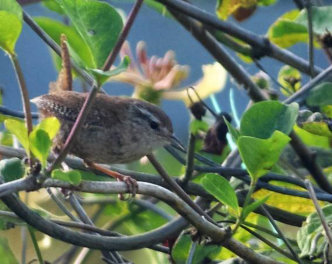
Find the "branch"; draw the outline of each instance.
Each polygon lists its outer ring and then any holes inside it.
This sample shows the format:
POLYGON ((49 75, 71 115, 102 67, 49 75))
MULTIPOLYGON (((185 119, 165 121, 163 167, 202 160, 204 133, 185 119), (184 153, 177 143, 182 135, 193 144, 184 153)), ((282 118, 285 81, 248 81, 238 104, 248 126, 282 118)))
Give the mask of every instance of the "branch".
MULTIPOLYGON (((44 233, 48 235, 75 245, 96 249, 109 250, 128 250, 146 247, 160 242, 160 237, 165 237, 165 231, 160 228, 142 235, 138 235, 129 237, 102 237, 74 232, 69 229, 62 227, 44 219, 32 211, 14 195, 10 195, 1 198, 7 206, 16 214, 29 224, 44 233), (164 232, 157 237, 151 237, 152 232, 154 235, 160 231, 164 232), (146 240, 147 235, 150 235, 150 239, 146 240)), ((210 237, 217 242, 229 249, 242 258, 250 262, 255 263, 269 264, 279 263, 255 252, 232 238, 228 238, 227 232, 206 220, 193 210, 173 193, 159 186, 138 182, 138 193, 155 197, 162 200, 171 205, 192 224, 202 233, 210 237)), ((127 192, 127 187, 125 183, 117 182, 112 183, 108 182, 82 182, 79 187, 62 182, 48 179, 43 183, 43 187, 56 187, 79 190, 84 192, 101 193, 123 193, 127 192)), ((167 232, 167 236, 171 235, 167 232)))
POLYGON ((283 102, 287 104, 294 102, 296 102, 296 101, 300 103, 305 100, 305 98, 310 90, 320 83, 321 82, 330 77, 331 77, 332 73, 332 65, 331 65, 314 78, 307 83, 299 90, 293 94, 285 100, 283 102))
MULTIPOLYGON (((249 44, 256 50, 258 51, 259 55, 267 55, 293 67, 307 74, 310 74, 310 66, 308 62, 299 57, 292 53, 287 50, 281 49, 274 44, 270 43, 268 39, 261 37, 252 32, 243 29, 232 23, 223 21, 217 18, 217 17, 186 2, 177 0, 156 0, 168 7, 181 13, 196 19, 201 22, 216 29, 220 30, 249 44)), ((317 67, 314 67, 314 71, 315 75, 321 72, 323 70, 317 67)))

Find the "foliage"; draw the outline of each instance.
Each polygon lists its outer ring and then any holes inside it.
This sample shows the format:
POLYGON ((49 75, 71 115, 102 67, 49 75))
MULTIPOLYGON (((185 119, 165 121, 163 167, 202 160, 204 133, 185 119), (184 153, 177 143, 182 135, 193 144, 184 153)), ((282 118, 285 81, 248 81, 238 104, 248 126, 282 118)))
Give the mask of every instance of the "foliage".
MULTIPOLYGON (((187 133, 191 135, 188 154, 158 151, 156 156, 163 164, 168 175, 180 178, 173 183, 181 186, 173 190, 155 175, 155 168, 144 158, 132 164, 117 168, 121 173, 133 175, 139 179, 138 195, 130 203, 118 200, 108 193, 118 193, 124 183, 106 184, 109 179, 86 170, 79 161, 68 160, 69 168, 61 168, 48 164, 53 142, 61 126, 57 118, 49 117, 42 120, 29 132, 28 114, 24 122, 17 114, 0 109, 0 122, 4 124, 0 132, 0 197, 6 204, 0 203, 0 228, 9 239, 0 237, 0 258, 3 263, 18 263, 17 246, 10 241, 18 225, 27 226, 32 243, 28 240, 29 249, 33 247, 40 263, 51 261, 65 252, 57 252, 57 242, 46 234, 52 229, 46 221, 41 229, 38 221, 25 223, 26 209, 12 215, 10 197, 15 200, 27 191, 42 189, 46 186, 72 186, 68 189, 62 187, 53 198, 61 210, 54 209, 42 191, 26 196, 25 202, 32 215, 66 225, 68 229, 57 238, 64 241, 77 238, 69 236, 69 227, 79 224, 62 200, 70 193, 69 203, 85 225, 74 231, 84 233, 85 238, 75 244, 91 242, 87 236, 99 242, 101 237, 108 239, 112 230, 120 233, 118 240, 128 239, 140 241, 133 247, 169 250, 169 255, 148 249, 138 253, 146 263, 197 263, 218 262, 240 256, 247 262, 252 262, 252 255, 259 259, 262 255, 274 261, 293 263, 287 252, 287 246, 279 232, 290 240, 294 249, 304 261, 327 262, 327 241, 325 231, 305 188, 303 178, 311 178, 315 186, 318 203, 322 208, 326 222, 330 227, 332 207, 326 203, 331 201, 330 186, 323 186, 319 177, 326 177, 326 182, 331 184, 332 128, 332 87, 326 73, 320 75, 321 81, 310 80, 304 75, 317 75, 320 70, 317 66, 311 70, 306 61, 287 49, 295 45, 309 45, 308 10, 290 10, 278 18, 267 30, 266 39, 242 27, 240 23, 277 3, 277 0, 217 0, 215 10, 217 15, 190 8, 200 5, 178 1, 188 8, 182 13, 175 4, 168 9, 169 1, 145 0, 144 4, 162 16, 184 24, 216 61, 201 66, 202 74, 192 86, 184 83, 189 73, 189 66, 178 63, 174 50, 165 51, 164 55, 147 56, 146 40, 137 43, 135 57, 128 41, 122 44, 117 65, 110 68, 105 66, 111 54, 118 55, 114 49, 124 31, 124 26, 131 18, 118 8, 124 1, 112 1, 112 5, 105 1, 89 0, 42 0, 42 6, 58 13, 51 17, 35 17, 36 31, 42 29, 59 46, 62 33, 66 36, 70 58, 77 70, 74 76, 82 79, 80 71, 92 77, 99 89, 106 83, 115 81, 129 84, 134 88, 132 96, 160 105, 164 99, 181 100, 191 111, 195 105, 203 111, 191 118, 187 133), (243 112, 238 128, 231 123, 231 115, 238 116, 235 99, 229 93, 229 80, 246 89, 251 100, 260 100, 265 96, 273 100, 253 103, 243 112), (248 63, 255 62, 261 73, 251 75, 219 45, 218 40, 248 63), (258 61, 264 55, 283 62, 277 76, 271 76, 258 61), (230 116, 223 114, 214 95, 220 91, 225 98, 231 97, 232 112, 230 116), (263 206, 267 209, 275 220, 295 227, 293 232, 282 226, 276 231, 267 218, 261 215, 263 206), (221 154, 206 154, 204 147, 207 139, 221 150, 221 154), (198 200, 205 208, 203 213, 182 198, 186 195, 187 199, 202 197, 198 200), (48 240, 53 252, 49 256, 46 245, 35 232, 35 225, 48 240), (174 221, 180 215, 185 218, 182 229, 174 231, 174 221), (96 235, 87 226, 91 222, 104 229, 96 235), (16 149, 19 142, 29 160, 23 159, 23 153, 16 149), (285 98, 293 102, 294 93, 298 103, 280 103, 285 98), (314 152, 325 157, 324 163, 314 157, 314 152), (131 239, 129 235, 136 235, 143 232, 151 232, 131 239), (213 109, 204 101, 211 98, 213 109), (272 243, 261 242, 259 235, 272 243), (185 223, 190 223, 190 229, 184 229, 185 223), (296 158, 292 146, 300 155, 296 158), (219 236, 219 241, 213 241, 213 236, 219 236), (18 194, 7 196, 11 193, 24 190, 18 194), (241 247, 234 246, 234 242, 241 243, 241 247), (152 241, 142 240, 147 235, 152 241), (303 93, 303 84, 309 91, 303 93), (68 216, 76 221, 69 223, 68 216), (75 201, 79 190, 81 197, 75 201), (187 19, 193 11, 193 19, 187 19), (299 144, 295 135, 301 139, 299 144), (225 26, 228 30, 220 31, 225 26), (211 219, 204 212, 208 212, 211 219)), ((17 59, 20 55, 15 48, 21 34, 23 21, 22 8, 15 0, 0 0, 0 48, 11 58, 25 104, 29 98, 24 82, 17 59)), ((324 52, 331 61, 331 22, 332 6, 311 6, 315 52, 324 52)), ((160 29, 160 39, 169 41, 167 31, 160 29)), ((98 132, 99 120, 92 124, 98 132)), ((65 69, 63 62, 59 80, 65 69)), ((99 140, 97 134, 90 140, 99 140)), ((102 254, 96 250, 94 254, 102 254)))

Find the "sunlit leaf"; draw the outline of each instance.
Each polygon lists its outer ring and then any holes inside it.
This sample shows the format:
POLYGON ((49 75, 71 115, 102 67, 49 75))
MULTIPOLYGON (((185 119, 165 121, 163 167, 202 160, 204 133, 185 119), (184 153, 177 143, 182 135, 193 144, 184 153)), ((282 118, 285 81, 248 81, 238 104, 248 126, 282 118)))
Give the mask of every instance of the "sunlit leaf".
MULTIPOLYGON (((306 198, 298 197, 291 195, 287 195, 275 192, 270 191, 265 189, 260 189, 253 194, 253 199, 262 199, 268 195, 269 195, 269 199, 266 202, 266 204, 271 206, 291 212, 295 212, 301 215, 307 215, 315 210, 315 209, 311 200, 306 198)), ((296 191, 301 191, 306 192, 307 190, 298 186, 291 184, 283 182, 277 181, 270 181, 269 183, 276 186, 295 190, 296 191)))
POLYGON ((48 135, 51 140, 54 138, 60 128, 60 123, 56 117, 50 117, 43 119, 36 127, 35 129, 40 129, 45 131, 48 135))
POLYGON ((326 106, 322 106, 321 109, 322 113, 325 114, 326 117, 331 118, 332 118, 332 105, 324 105, 326 106))
POLYGON ((9 131, 16 136, 18 140, 24 148, 26 151, 26 153, 29 153, 29 142, 27 129, 24 123, 24 122, 13 119, 8 119, 4 121, 4 123, 8 131, 9 131))
POLYGON ((283 104, 277 101, 265 101, 254 104, 248 111, 247 110, 241 120, 240 131, 241 135, 266 139, 271 137, 275 130, 278 130, 288 135, 291 131, 295 123, 298 113, 299 106, 295 103, 288 105, 283 104))
POLYGON ((296 133, 305 144, 309 146, 318 147, 328 149, 330 149, 330 141, 328 137, 327 136, 323 136, 311 133, 308 131, 301 128, 297 126, 294 126, 294 130, 296 133))
POLYGON ((316 135, 328 137, 331 139, 332 139, 332 132, 329 127, 327 123, 323 121, 319 121, 321 122, 306 122, 302 124, 302 129, 303 129, 311 133, 316 135))
POLYGON ((81 180, 81 176, 80 172, 76 170, 64 171, 57 169, 56 169, 52 171, 51 177, 55 179, 61 180, 67 182, 68 182, 71 184, 76 185, 80 184, 81 180))
POLYGON ((112 6, 105 2, 101 2, 92 0, 78 0, 74 1, 70 0, 57 0, 57 1, 70 19, 76 29, 88 47, 93 59, 93 65, 89 68, 99 69, 103 66, 109 54, 113 48, 121 31, 123 26, 123 22, 121 17, 117 11, 112 6))
POLYGON ((23 177, 25 173, 25 167, 21 160, 15 157, 16 158, 5 159, 1 160, 0 163, 0 174, 4 181, 7 182, 19 179, 23 177))
POLYGON ((260 177, 269 172, 277 161, 278 161, 283 149, 287 145, 290 140, 288 136, 281 132, 276 130, 270 138, 266 139, 257 138, 246 136, 240 136, 237 143, 242 160, 245 164, 248 171, 251 177, 256 181, 260 177))
POLYGON ((22 11, 20 5, 16 1, 10 0, 1 0, 0 3, 0 47, 10 54, 15 54, 15 45, 17 40, 21 32, 22 28, 22 11))
POLYGON ((45 168, 47 164, 47 160, 49 153, 51 149, 52 142, 47 132, 41 129, 35 129, 30 133, 29 137, 30 145, 31 152, 35 155, 34 156, 40 160, 43 167, 45 168))
POLYGON ((292 10, 279 17, 278 20, 271 25, 267 33, 268 37, 270 41, 279 46, 285 48, 289 47, 299 42, 308 42, 308 34, 306 26, 302 25, 299 23, 294 21, 299 14, 299 10, 292 10))
POLYGON ((281 90, 284 95, 289 96, 301 88, 301 73, 296 69, 290 66, 286 65, 280 69, 280 70, 278 74, 278 82, 282 85, 281 90))
POLYGON ((217 3, 216 12, 219 18, 223 19, 223 20, 227 19, 230 15, 235 13, 237 11, 242 9, 246 9, 255 8, 256 6, 258 1, 256 0, 218 0, 217 3))
POLYGON ((204 177, 201 181, 204 188, 217 199, 222 203, 232 208, 234 210, 231 212, 235 213, 235 217, 239 215, 239 207, 237 197, 234 190, 230 184, 226 179, 219 175, 217 174, 209 173, 204 176, 204 177))

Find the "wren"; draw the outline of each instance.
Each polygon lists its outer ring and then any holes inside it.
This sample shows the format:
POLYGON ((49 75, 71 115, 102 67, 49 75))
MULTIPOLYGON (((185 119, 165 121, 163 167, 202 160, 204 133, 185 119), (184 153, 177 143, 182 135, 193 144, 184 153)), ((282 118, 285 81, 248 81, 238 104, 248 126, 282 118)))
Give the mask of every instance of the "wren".
MULTIPOLYGON (((94 163, 113 164, 127 163, 136 160, 150 153, 155 149, 171 143, 173 138, 173 131, 172 124, 169 118, 161 109, 154 105, 144 101, 132 98, 111 96, 99 93, 96 97, 93 105, 90 110, 84 123, 79 132, 74 140, 70 153, 86 161, 94 163)), ((78 115, 88 94, 71 91, 59 91, 55 93, 46 94, 30 100, 36 104, 41 114, 41 118, 52 117, 57 117, 61 124, 60 129, 54 140, 53 148, 55 152, 61 150, 78 115)))

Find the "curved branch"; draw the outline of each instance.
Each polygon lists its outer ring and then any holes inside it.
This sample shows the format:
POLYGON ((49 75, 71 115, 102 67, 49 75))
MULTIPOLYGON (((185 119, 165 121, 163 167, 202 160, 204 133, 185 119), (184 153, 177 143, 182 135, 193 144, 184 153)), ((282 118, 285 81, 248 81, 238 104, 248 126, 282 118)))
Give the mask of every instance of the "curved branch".
MULTIPOLYGON (((139 235, 128 237, 103 237, 74 232, 69 229, 62 227, 44 219, 34 212, 33 212, 18 199, 16 195, 8 195, 1 198, 7 206, 16 214, 32 226, 40 231, 53 237, 70 243, 75 245, 97 249, 108 250, 128 250, 146 247, 160 242, 160 237, 166 238, 175 234, 167 233, 166 237, 164 228, 159 228, 151 232, 139 235), (159 232, 159 236, 155 236, 159 232), (146 239, 148 235, 150 238, 146 239)), ((206 220, 193 210, 173 193, 161 187, 147 183, 138 182, 138 193, 153 196, 164 201, 169 204, 174 208, 200 231, 200 232, 209 236, 215 241, 230 249, 239 256, 253 263, 279 263, 257 253, 232 238, 228 239, 228 233, 224 230, 217 227, 206 220)), ((59 187, 69 189, 76 189, 84 192, 103 193, 123 193, 127 192, 127 187, 125 183, 113 182, 83 182, 78 186, 73 186, 67 183, 48 179, 42 185, 45 187, 59 187)))

